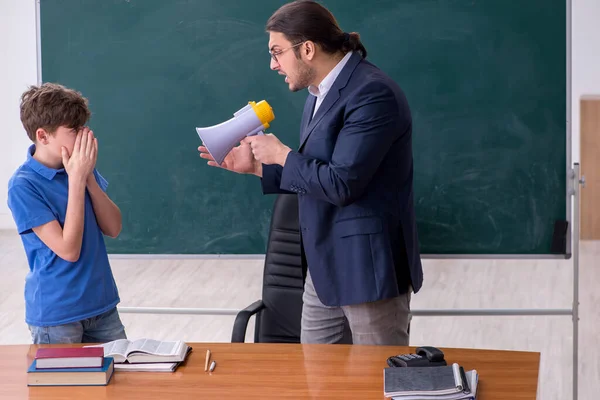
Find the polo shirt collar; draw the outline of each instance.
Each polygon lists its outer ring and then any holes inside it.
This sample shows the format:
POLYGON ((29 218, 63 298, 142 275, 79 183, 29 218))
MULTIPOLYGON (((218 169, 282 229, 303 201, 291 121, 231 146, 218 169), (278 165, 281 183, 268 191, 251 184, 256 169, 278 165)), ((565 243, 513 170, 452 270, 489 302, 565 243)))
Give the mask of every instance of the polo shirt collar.
POLYGON ((51 181, 55 177, 57 173, 60 173, 64 171, 64 168, 56 169, 50 168, 42 164, 33 157, 35 150, 35 144, 32 144, 29 148, 27 154, 27 159, 26 164, 33 170, 45 178, 51 181))

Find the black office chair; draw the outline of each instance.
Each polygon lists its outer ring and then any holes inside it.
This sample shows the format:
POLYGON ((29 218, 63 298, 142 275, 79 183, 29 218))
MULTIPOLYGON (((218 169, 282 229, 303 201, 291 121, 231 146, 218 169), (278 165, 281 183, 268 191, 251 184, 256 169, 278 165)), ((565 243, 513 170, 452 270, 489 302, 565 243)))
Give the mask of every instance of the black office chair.
POLYGON ((301 255, 301 249, 298 216, 298 205, 297 194, 279 194, 275 201, 272 214, 263 275, 263 285, 262 298, 239 312, 236 316, 233 329, 231 342, 244 343, 248 323, 251 316, 256 314, 254 337, 255 343, 300 343, 300 338, 303 288, 304 282, 301 255))

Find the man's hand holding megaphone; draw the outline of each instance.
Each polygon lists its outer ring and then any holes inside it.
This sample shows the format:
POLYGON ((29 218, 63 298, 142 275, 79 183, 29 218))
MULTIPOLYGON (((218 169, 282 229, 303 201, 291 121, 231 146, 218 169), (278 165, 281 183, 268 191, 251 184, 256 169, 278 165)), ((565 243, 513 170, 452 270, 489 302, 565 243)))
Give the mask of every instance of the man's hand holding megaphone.
POLYGON ((250 143, 251 150, 255 159, 263 164, 277 164, 283 166, 291 149, 285 145, 273 134, 266 134, 264 135, 260 135, 248 137, 244 140, 250 143))
POLYGON ((283 144, 272 134, 263 135, 263 130, 269 128, 269 124, 275 117, 272 109, 267 101, 263 100, 257 103, 252 101, 235 113, 233 118, 217 125, 196 129, 203 145, 199 147, 200 157, 209 160, 207 165, 220 167, 238 173, 252 174, 262 177, 262 164, 278 164, 283 166, 291 149, 283 144), (236 143, 240 144, 233 148, 236 143))
POLYGON ((252 174, 262 177, 262 164, 278 164, 283 166, 291 149, 285 145, 273 134, 267 134, 254 136, 244 138, 239 145, 233 148, 224 159, 221 165, 216 162, 205 146, 199 146, 200 157, 207 160, 209 166, 220 167, 237 173, 252 174))
POLYGON ((254 158, 250 144, 246 138, 237 146, 232 149, 225 157, 221 165, 218 164, 205 146, 199 146, 198 149, 201 158, 208 160, 207 165, 215 167, 220 167, 237 173, 248 174, 253 174, 262 177, 262 164, 254 158))
POLYGON ((201 128, 195 128, 202 141, 202 146, 198 147, 201 157, 208 160, 208 166, 219 167, 241 174, 252 174, 262 177, 262 164, 278 164, 283 165, 291 149, 283 144, 272 134, 264 135, 263 130, 269 127, 269 123, 275 118, 272 107, 264 100, 257 102, 251 101, 245 106, 233 114, 233 118, 217 125, 201 128), (236 143, 240 144, 234 147, 236 143))

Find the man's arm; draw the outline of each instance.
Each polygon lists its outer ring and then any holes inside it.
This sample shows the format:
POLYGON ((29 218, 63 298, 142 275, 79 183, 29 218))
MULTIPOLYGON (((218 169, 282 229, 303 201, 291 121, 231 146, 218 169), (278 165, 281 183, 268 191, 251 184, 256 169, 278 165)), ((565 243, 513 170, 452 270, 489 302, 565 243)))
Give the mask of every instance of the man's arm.
POLYGON ((116 238, 122 230, 122 216, 119 208, 108 196, 105 192, 105 188, 101 188, 97 180, 98 178, 106 185, 105 179, 100 176, 96 178, 95 173, 90 174, 87 180, 87 187, 92 203, 97 222, 102 232, 109 237, 116 238))
POLYGON ((408 131, 411 123, 409 115, 401 115, 395 95, 388 86, 380 82, 373 82, 360 90, 349 103, 346 111, 348 115, 337 139, 331 161, 327 163, 293 151, 288 154, 281 175, 281 189, 289 190, 295 186, 305 194, 331 203, 338 206, 347 206, 361 196, 394 141, 401 140, 403 135, 408 131))
POLYGON ((261 181, 263 194, 278 194, 283 193, 290 194, 294 192, 284 190, 280 188, 281 182, 281 176, 283 168, 279 165, 273 164, 270 165, 264 164, 262 166, 262 174, 261 181))

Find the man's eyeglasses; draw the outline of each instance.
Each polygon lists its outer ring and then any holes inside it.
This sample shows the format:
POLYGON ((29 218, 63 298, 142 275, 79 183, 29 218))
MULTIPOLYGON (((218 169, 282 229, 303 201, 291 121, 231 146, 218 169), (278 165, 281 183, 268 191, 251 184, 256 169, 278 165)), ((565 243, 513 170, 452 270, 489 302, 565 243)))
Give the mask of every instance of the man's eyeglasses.
POLYGON ((274 51, 269 50, 271 57, 275 62, 279 62, 278 61, 277 57, 283 53, 288 50, 296 47, 299 46, 305 42, 301 42, 285 49, 273 52, 274 51))

